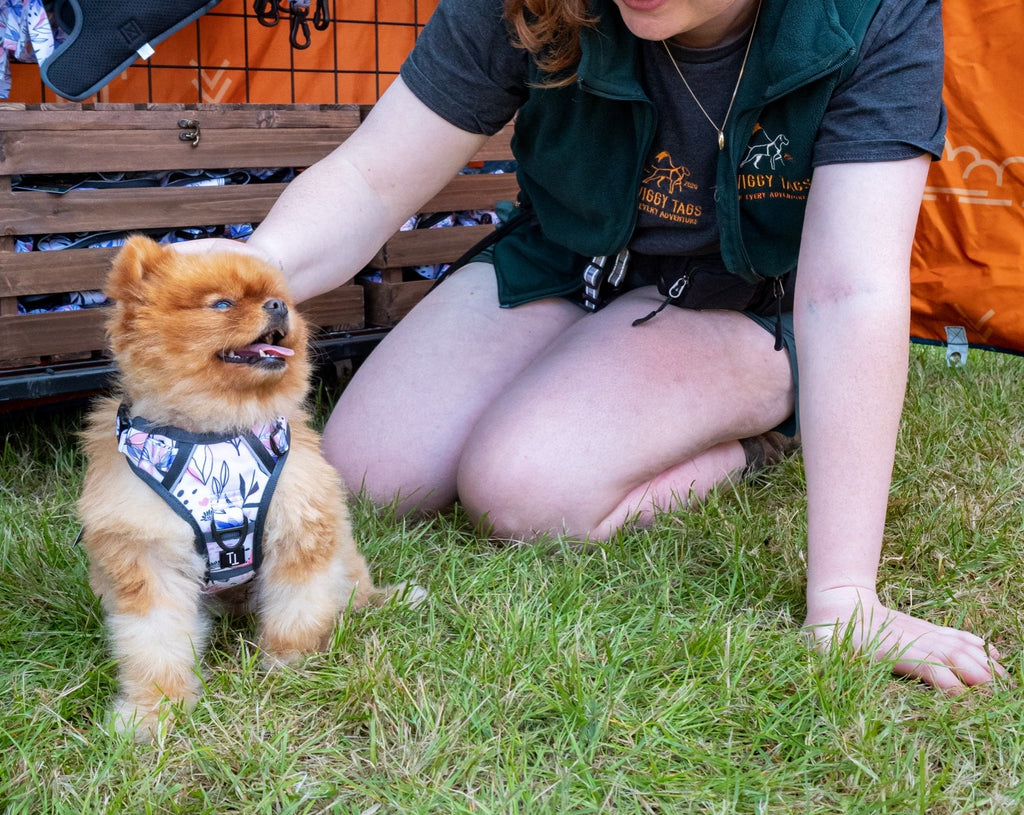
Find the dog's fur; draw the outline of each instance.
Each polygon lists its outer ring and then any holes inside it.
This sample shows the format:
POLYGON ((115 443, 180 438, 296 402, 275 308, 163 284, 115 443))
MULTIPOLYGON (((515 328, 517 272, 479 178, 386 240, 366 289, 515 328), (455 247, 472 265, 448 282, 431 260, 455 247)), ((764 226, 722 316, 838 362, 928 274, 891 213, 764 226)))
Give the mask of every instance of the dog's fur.
POLYGON ((285 415, 291 424, 291 447, 268 512, 263 539, 263 563, 254 580, 228 591, 230 605, 255 611, 259 621, 259 643, 265 663, 288 662, 325 647, 341 612, 381 601, 389 592, 375 587, 352 536, 344 489, 336 472, 321 455, 318 435, 308 425, 303 405, 308 389, 307 329, 276 270, 247 253, 224 251, 202 255, 181 253, 137 235, 131 238, 115 259, 105 293, 115 301, 107 331, 120 372, 120 393, 102 400, 93 411, 83 440, 88 466, 79 507, 93 590, 101 597, 119 670, 120 693, 113 707, 114 726, 121 731, 135 729, 137 739, 147 742, 170 715, 165 699, 190 708, 200 694, 201 680, 195 669, 207 641, 209 603, 202 590, 206 564, 196 550, 193 529, 131 470, 115 438, 115 418, 120 402, 129 404, 132 415, 194 433, 232 433, 285 415), (254 363, 226 361, 226 351, 249 346, 274 331, 273 344, 286 350, 254 363))

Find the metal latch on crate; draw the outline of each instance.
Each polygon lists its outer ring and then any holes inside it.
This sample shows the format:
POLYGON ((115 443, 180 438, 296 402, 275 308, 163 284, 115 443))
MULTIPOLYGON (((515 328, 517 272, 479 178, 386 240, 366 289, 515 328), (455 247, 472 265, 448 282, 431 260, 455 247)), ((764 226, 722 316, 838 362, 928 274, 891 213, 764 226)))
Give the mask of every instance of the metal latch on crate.
POLYGON ((177 126, 183 130, 179 134, 180 141, 190 141, 193 147, 198 146, 201 137, 200 122, 195 119, 180 119, 177 126))
POLYGON ((947 341, 946 360, 948 367, 961 367, 966 365, 969 346, 965 327, 961 326, 946 326, 945 329, 947 341))

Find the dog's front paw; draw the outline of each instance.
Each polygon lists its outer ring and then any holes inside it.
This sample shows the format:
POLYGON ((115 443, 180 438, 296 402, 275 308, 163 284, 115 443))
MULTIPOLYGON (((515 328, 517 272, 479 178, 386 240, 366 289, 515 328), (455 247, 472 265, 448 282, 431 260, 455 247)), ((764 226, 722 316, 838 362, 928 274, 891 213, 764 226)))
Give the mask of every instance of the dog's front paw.
POLYGON ((427 590, 411 582, 403 582, 387 587, 384 591, 384 597, 385 601, 393 601, 411 608, 417 608, 428 598, 429 594, 427 590))
POLYGON ((267 673, 285 667, 293 667, 302 662, 313 651, 285 650, 273 650, 264 644, 260 650, 260 663, 263 670, 267 673))
POLYGON ((115 701, 109 713, 109 724, 116 734, 130 736, 139 744, 150 744, 169 729, 174 717, 169 709, 159 705, 142 708, 122 696, 115 701))

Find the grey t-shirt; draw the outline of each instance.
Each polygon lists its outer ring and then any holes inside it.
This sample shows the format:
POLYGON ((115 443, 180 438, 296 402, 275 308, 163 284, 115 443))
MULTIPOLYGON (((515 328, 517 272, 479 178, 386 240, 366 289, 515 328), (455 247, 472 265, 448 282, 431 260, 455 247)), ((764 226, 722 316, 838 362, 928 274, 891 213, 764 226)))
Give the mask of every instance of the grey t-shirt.
MULTIPOLYGON (((714 182, 718 148, 716 131, 695 102, 693 93, 715 123, 721 125, 746 51, 746 34, 730 43, 710 49, 671 48, 672 56, 694 93, 688 91, 660 42, 642 43, 643 85, 658 111, 658 125, 638 198, 638 221, 631 248, 650 255, 707 255, 717 253, 718 233, 714 203, 714 182)), ((943 63, 941 8, 939 0, 883 0, 862 44, 859 64, 850 77, 836 89, 824 116, 814 148, 813 166, 836 163, 900 160, 928 153, 942 155, 946 113, 941 98, 943 63)), ((513 45, 507 24, 502 20, 502 0, 442 0, 401 70, 403 79, 417 97, 446 120, 469 132, 492 134, 509 121, 527 96, 527 52, 513 45)), ((753 159, 748 174, 754 180, 770 168, 771 155, 753 159)))

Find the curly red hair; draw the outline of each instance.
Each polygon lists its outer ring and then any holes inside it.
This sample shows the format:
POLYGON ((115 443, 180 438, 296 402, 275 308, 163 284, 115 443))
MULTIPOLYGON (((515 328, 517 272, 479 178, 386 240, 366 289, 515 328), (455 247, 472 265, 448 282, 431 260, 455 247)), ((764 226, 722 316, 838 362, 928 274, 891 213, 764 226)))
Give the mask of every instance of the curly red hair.
POLYGON ((589 0, 505 0, 504 5, 505 18, 513 28, 518 45, 532 54, 539 68, 549 76, 549 80, 542 83, 547 86, 565 86, 575 81, 575 67, 579 61, 581 53, 579 34, 581 29, 595 25, 597 19, 588 12, 589 0))

